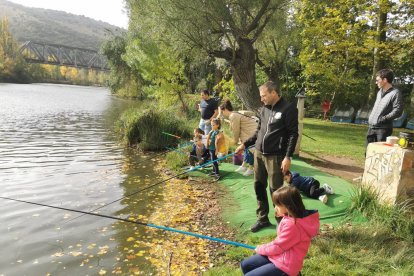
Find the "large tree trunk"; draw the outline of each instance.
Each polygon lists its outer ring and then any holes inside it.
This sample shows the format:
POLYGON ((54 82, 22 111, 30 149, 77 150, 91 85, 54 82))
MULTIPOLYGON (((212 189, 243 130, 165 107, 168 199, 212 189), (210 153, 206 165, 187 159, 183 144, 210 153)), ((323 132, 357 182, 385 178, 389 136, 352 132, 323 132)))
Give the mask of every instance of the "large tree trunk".
POLYGON ((256 74, 255 67, 256 61, 255 54, 255 50, 251 41, 247 39, 239 39, 239 47, 236 52, 236 56, 231 62, 231 66, 232 72, 235 88, 244 105, 250 110, 257 112, 261 105, 259 91, 256 81, 256 74))
POLYGON ((381 46, 386 40, 386 32, 387 16, 387 12, 389 9, 389 4, 388 0, 379 0, 378 2, 379 6, 378 10, 377 27, 376 47, 374 50, 374 62, 373 69, 370 86, 370 92, 368 96, 368 102, 371 103, 375 97, 377 92, 376 79, 376 74, 379 70, 384 69, 385 64, 383 55, 380 51, 381 46))
POLYGON ((414 83, 412 89, 411 93, 410 108, 408 110, 410 114, 409 113, 410 117, 408 118, 412 118, 414 115, 414 83))

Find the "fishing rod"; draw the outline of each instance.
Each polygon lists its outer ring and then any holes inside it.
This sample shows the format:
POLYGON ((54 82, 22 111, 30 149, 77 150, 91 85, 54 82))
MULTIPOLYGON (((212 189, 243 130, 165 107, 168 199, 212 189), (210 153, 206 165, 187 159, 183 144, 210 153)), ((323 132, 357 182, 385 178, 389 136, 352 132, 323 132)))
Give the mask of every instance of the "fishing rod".
MULTIPOLYGON (((213 163, 227 158, 234 155, 236 153, 232 153, 227 155, 205 163, 194 167, 179 173, 168 178, 155 183, 150 185, 117 199, 110 202, 101 206, 90 211, 88 212, 95 212, 114 203, 122 200, 128 197, 130 197, 145 190, 149 189, 153 187, 161 184, 167 181, 195 170, 197 170, 213 163)), ((73 220, 77 219, 83 216, 84 215, 79 215, 81 216, 76 217, 65 222, 66 223, 73 220)))
POLYGON ((317 141, 317 140, 309 136, 304 133, 301 134, 308 138, 313 139, 311 140, 317 141))
POLYGON ((178 139, 181 139, 182 137, 175 135, 165 132, 160 132, 163 134, 174 137, 178 139))
POLYGON ((255 247, 247 244, 244 244, 232 241, 195 233, 165 226, 152 224, 152 223, 135 220, 128 218, 122 218, 114 216, 99 214, 68 208, 51 205, 22 200, 6 197, 0 196, 1 200, 2 199, 18 202, 45 207, 67 211, 71 212, 80 213, 83 215, 88 215, 116 220, 131 223, 148 227, 155 228, 161 230, 173 232, 181 234, 209 240, 217 242, 246 248, 255 250, 255 247))
MULTIPOLYGON (((185 147, 193 143, 191 142, 187 142, 183 144, 179 144, 179 147, 175 148, 175 149, 167 147, 165 147, 163 148, 168 150, 166 150, 161 152, 150 156, 134 164, 137 165, 148 160, 149 159, 151 159, 161 155, 163 155, 171 151, 177 150, 185 147)), ((147 142, 146 143, 154 144, 155 146, 155 143, 147 142)))
POLYGON ((197 155, 192 155, 190 154, 188 155, 187 152, 180 151, 179 149, 175 149, 166 147, 166 149, 171 150, 169 151, 174 151, 179 153, 187 155, 193 157, 197 157, 197 155))

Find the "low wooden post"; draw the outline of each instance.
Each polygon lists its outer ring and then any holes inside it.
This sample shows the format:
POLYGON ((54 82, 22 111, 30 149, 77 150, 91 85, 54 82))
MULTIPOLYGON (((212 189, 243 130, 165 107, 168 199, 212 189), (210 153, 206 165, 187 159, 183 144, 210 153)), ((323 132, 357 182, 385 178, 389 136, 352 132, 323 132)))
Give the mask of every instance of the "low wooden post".
POLYGON ((304 106, 306 96, 305 95, 305 91, 301 92, 299 92, 296 96, 297 100, 298 118, 299 126, 298 124, 299 134, 298 139, 296 145, 294 153, 294 155, 299 155, 300 150, 300 146, 302 137, 303 129, 303 123, 304 115, 305 111, 304 106))

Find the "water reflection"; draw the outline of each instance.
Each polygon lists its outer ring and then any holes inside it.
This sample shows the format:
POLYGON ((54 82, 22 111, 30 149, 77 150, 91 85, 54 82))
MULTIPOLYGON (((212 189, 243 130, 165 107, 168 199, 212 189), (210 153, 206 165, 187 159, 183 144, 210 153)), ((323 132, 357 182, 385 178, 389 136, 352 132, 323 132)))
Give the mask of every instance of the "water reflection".
MULTIPOLYGON (((151 159, 144 160, 130 149, 124 149, 109 130, 115 116, 133 103, 113 98, 106 89, 59 85, 26 85, 0 84, 0 179, 1 195, 14 198, 80 210, 94 210, 158 180, 154 173, 151 159)), ((15 202, 0 200, 1 215, 0 240, 0 274, 11 275, 22 275, 30 271, 29 275, 82 275, 104 273, 127 273, 140 271, 149 272, 154 271, 145 257, 146 245, 137 241, 147 241, 146 230, 142 227, 91 216, 75 217, 79 214, 15 202)), ((136 216, 144 219, 149 216, 154 205, 160 198, 160 186, 143 193, 117 201, 99 210, 100 213, 123 216, 136 216)))

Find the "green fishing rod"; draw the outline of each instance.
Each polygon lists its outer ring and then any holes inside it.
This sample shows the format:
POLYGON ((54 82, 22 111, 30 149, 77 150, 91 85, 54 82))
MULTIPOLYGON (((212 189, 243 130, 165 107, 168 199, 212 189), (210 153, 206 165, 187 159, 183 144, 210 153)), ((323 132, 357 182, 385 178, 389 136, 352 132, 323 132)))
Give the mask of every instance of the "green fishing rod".
POLYGON ((165 132, 161 132, 161 133, 169 136, 174 137, 178 139, 182 139, 182 137, 172 134, 165 132))

